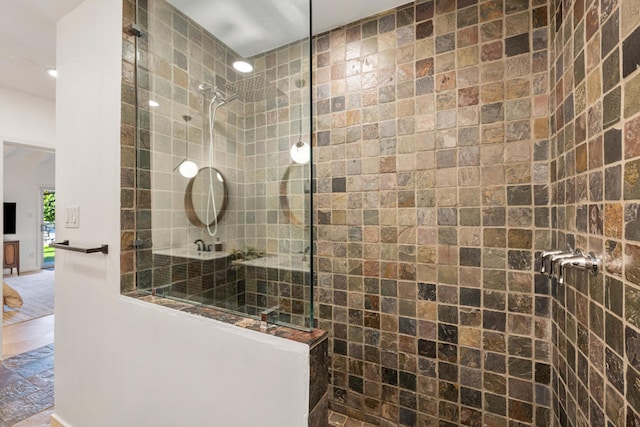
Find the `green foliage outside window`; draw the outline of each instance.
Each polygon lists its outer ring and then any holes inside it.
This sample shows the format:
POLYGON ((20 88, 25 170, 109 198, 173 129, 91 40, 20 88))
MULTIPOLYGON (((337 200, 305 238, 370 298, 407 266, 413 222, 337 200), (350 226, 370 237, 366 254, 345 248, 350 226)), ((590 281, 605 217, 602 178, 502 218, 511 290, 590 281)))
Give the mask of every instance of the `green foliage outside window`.
POLYGON ((55 222, 55 192, 45 191, 44 194, 44 209, 43 218, 44 222, 55 222))

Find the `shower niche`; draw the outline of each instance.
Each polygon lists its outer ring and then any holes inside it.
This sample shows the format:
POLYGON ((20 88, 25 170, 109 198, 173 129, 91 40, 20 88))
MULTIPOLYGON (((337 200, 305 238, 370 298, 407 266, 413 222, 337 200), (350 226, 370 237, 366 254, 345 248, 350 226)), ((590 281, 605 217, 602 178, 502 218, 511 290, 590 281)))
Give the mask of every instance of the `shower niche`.
POLYGON ((261 319, 267 312, 271 322, 306 330, 313 328, 313 289, 311 253, 311 124, 310 1, 293 0, 241 0, 232 2, 180 0, 152 0, 137 3, 136 48, 137 114, 135 222, 135 286, 137 291, 261 319), (282 182, 288 182, 288 209, 282 204, 282 182))

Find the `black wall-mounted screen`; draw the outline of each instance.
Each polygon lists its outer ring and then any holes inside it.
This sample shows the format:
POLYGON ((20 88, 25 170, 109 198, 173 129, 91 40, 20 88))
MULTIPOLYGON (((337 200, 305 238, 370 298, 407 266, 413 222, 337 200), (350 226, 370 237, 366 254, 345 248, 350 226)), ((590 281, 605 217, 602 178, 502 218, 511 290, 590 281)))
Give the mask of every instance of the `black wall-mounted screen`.
POLYGON ((4 202, 4 215, 3 234, 16 234, 16 203, 4 202))

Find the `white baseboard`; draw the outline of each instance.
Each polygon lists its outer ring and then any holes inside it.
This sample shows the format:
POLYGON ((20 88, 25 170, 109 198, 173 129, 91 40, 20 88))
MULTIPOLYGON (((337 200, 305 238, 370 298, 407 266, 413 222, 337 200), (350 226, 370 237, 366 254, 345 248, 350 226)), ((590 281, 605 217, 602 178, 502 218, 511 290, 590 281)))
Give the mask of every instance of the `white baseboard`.
POLYGON ((71 425, 63 421, 57 414, 53 413, 51 416, 51 427, 71 427, 71 425))

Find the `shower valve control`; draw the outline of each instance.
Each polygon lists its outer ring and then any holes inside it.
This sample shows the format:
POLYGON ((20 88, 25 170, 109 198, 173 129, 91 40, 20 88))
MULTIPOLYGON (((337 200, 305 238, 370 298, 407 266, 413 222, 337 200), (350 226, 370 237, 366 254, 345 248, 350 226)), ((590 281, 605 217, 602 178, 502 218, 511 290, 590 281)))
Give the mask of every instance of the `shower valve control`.
POLYGON ((65 208, 65 228, 79 228, 79 206, 69 206, 65 208))
POLYGON ((589 271, 594 276, 598 274, 601 268, 601 257, 596 257, 593 253, 585 254, 582 250, 578 249, 573 251, 566 251, 555 250, 542 252, 541 257, 541 262, 540 273, 546 274, 551 278, 556 277, 559 284, 563 284, 565 276, 565 269, 572 268, 589 271))

